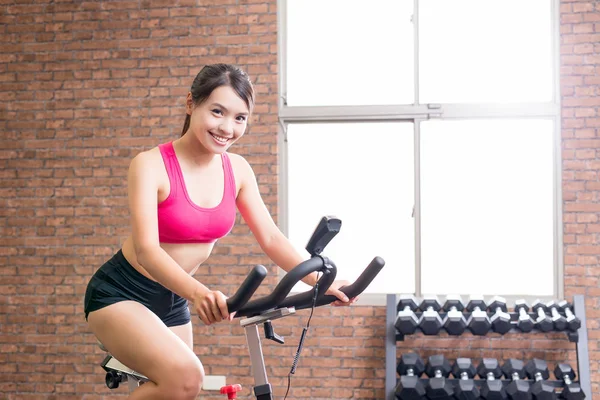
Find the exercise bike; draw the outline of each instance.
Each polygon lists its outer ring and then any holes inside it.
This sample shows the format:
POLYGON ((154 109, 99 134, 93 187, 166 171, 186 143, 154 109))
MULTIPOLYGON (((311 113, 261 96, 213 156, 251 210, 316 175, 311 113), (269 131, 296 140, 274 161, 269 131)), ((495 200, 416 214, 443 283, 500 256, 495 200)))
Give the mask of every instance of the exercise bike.
MULTIPOLYGON (((276 286, 272 293, 264 297, 249 301, 268 273, 263 265, 257 265, 249 274, 233 296, 227 299, 229 313, 236 312, 235 318, 241 318, 240 323, 244 329, 248 346, 254 383, 253 391, 257 400, 273 400, 272 389, 267 377, 258 326, 263 325, 265 337, 278 343, 284 343, 284 339, 273 331, 272 321, 294 314, 298 310, 327 305, 338 299, 334 296, 324 294, 335 279, 337 270, 333 261, 321 255, 322 251, 341 229, 341 220, 333 217, 323 217, 316 228, 306 247, 311 257, 288 272, 276 286), (288 296, 293 287, 304 278, 315 272, 319 273, 320 277, 314 287, 305 292, 288 296)), ((128 382, 130 390, 148 381, 148 378, 125 366, 108 353, 101 365, 106 372, 106 386, 112 389, 118 387, 120 383, 128 382)), ((380 257, 375 257, 354 283, 339 289, 351 299, 362 293, 384 266, 384 260, 380 257)), ((222 387, 220 392, 227 395, 228 399, 235 399, 242 386, 235 384, 222 387)), ((290 374, 294 374, 308 328, 304 328, 290 374)))

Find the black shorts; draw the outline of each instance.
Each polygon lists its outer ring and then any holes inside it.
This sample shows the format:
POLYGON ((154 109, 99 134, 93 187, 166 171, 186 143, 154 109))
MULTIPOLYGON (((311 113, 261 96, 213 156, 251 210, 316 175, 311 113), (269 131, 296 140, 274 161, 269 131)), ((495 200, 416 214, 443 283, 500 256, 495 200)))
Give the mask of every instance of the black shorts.
POLYGON ((84 301, 84 312, 87 321, 89 313, 121 301, 132 300, 142 304, 154 313, 169 327, 187 324, 191 319, 187 300, 177 295, 160 284, 146 277, 139 272, 130 264, 119 250, 114 256, 98 269, 89 282, 86 291, 84 301))

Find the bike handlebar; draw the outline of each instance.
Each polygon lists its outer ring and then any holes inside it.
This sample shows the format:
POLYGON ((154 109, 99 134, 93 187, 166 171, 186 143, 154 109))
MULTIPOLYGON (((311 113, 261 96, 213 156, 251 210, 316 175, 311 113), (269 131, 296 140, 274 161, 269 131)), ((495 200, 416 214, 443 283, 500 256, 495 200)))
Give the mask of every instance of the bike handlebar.
MULTIPOLYGON (((299 294, 288 296, 293 287, 306 276, 314 272, 324 273, 318 281, 318 295, 314 306, 327 305, 338 299, 334 296, 324 294, 336 278, 337 270, 335 264, 326 257, 314 256, 300 264, 286 274, 275 288, 271 294, 253 301, 247 302, 263 280, 266 274, 266 269, 260 265, 256 266, 233 296, 227 299, 229 313, 236 311, 236 317, 257 315, 267 310, 290 307, 297 309, 303 309, 312 307, 315 288, 299 294)), ((385 262, 381 257, 375 257, 354 283, 339 289, 351 299, 362 293, 384 266, 385 262)))
POLYGON ((247 303, 267 275, 267 271, 265 267, 261 265, 257 265, 249 274, 233 296, 227 299, 227 305, 230 312, 237 310, 247 303))
MULTIPOLYGON (((341 220, 331 216, 326 216, 321 219, 309 241, 306 249, 312 257, 301 263, 287 273, 275 288, 272 293, 267 296, 248 302, 266 275, 266 268, 261 265, 256 266, 233 296, 227 300, 228 312, 236 312, 236 317, 253 316, 272 309, 293 307, 297 309, 301 309, 328 304, 336 300, 335 296, 325 294, 335 279, 337 272, 335 264, 329 259, 320 255, 324 248, 340 230, 341 220), (291 296, 287 296, 295 285, 305 277, 314 272, 323 272, 318 281, 318 292, 315 300, 315 287, 305 292, 291 296)), ((381 257, 375 257, 355 282, 339 289, 350 298, 355 297, 364 291, 383 267, 385 263, 381 257)))
MULTIPOLYGON (((319 280, 319 284, 322 284, 328 288, 335 278, 336 274, 335 266, 331 267, 325 263, 325 259, 321 257, 314 257, 301 263, 286 274, 275 288, 272 293, 264 297, 249 302, 244 304, 231 304, 227 302, 229 313, 236 311, 236 316, 248 316, 255 315, 267 310, 276 308, 284 300, 288 294, 299 281, 308 275, 314 272, 322 271, 323 275, 319 280), (233 305, 238 305, 238 307, 233 307, 233 305)), ((240 287, 236 293, 236 297, 243 289, 240 287)), ((248 297, 246 292, 243 297, 248 297)))
MULTIPOLYGON (((376 256, 355 281, 351 284, 340 288, 339 290, 345 294, 350 299, 355 297, 362 293, 369 285, 381 270, 385 264, 383 258, 376 256)), ((290 299, 290 305, 287 306, 285 300, 281 307, 286 307, 293 306, 297 309, 303 309, 312 307, 313 303, 312 296, 307 296, 307 292, 297 295, 288 297, 286 300, 290 299), (292 300, 292 298, 298 296, 298 300, 292 300), (301 300, 299 296, 303 296, 301 300)), ((339 299, 332 295, 324 295, 327 289, 323 290, 319 289, 319 295, 316 300, 315 306, 320 306, 329 304, 339 299)))

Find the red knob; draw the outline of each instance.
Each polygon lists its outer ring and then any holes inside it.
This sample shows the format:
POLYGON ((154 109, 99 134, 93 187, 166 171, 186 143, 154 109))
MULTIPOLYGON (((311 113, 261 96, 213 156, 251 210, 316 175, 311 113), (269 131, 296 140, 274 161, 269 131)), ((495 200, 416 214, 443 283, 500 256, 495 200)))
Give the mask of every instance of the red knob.
POLYGON ((223 394, 227 394, 229 400, 234 399, 236 399, 237 395, 237 392, 242 390, 242 388, 240 384, 233 384, 235 385, 230 385, 224 386, 220 389, 220 393, 223 394))

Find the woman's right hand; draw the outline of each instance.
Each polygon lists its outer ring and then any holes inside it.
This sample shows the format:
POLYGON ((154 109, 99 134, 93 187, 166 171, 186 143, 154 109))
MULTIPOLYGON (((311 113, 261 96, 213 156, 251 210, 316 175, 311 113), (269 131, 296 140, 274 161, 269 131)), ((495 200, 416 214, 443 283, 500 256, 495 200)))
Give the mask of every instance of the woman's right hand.
POLYGON ((208 290, 195 294, 193 302, 196 311, 200 318, 207 326, 217 322, 220 322, 225 319, 232 320, 234 313, 229 314, 226 302, 227 298, 221 291, 212 291, 208 290))

